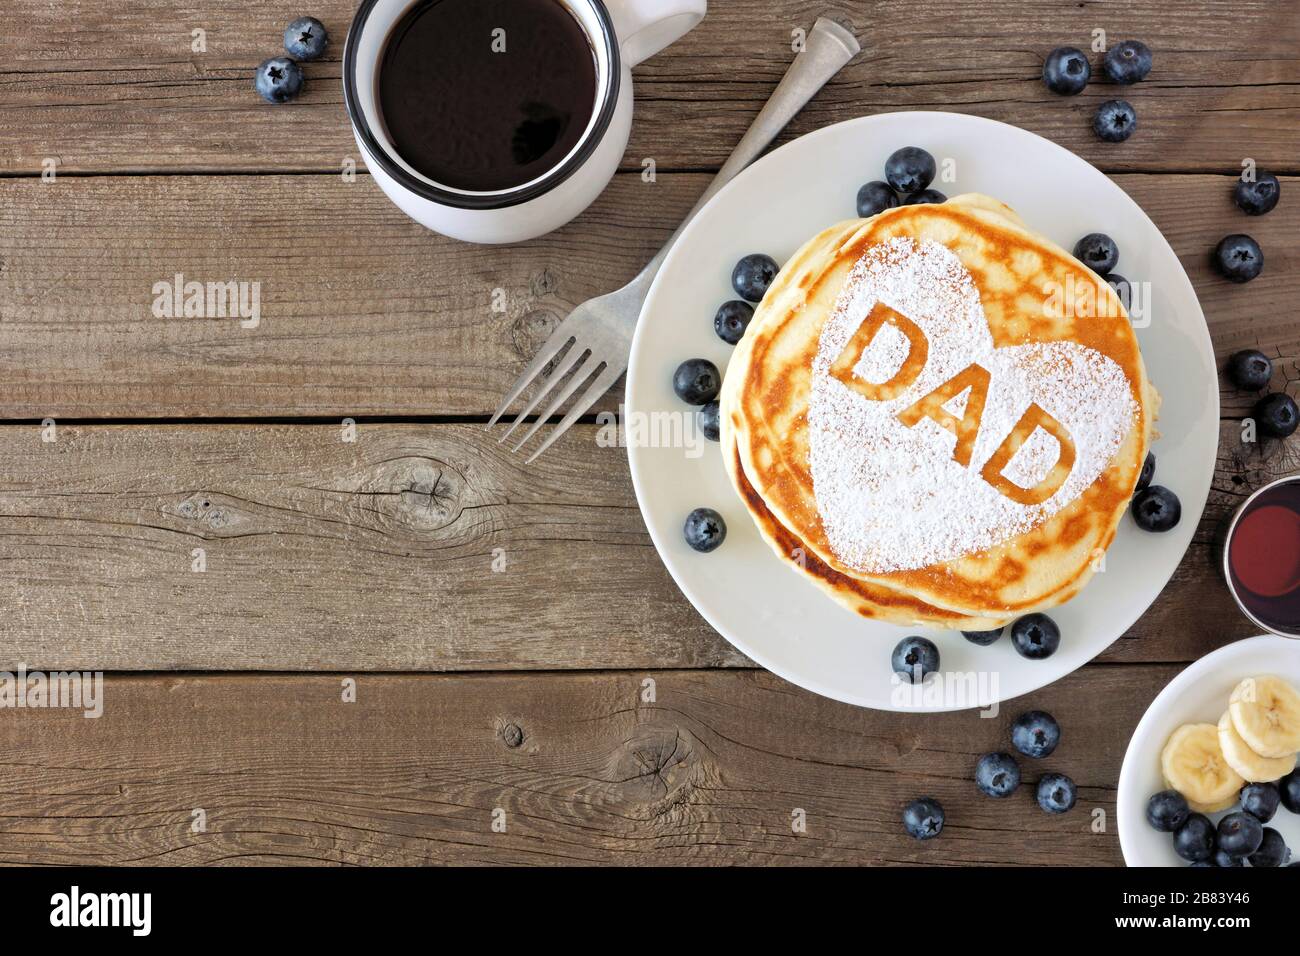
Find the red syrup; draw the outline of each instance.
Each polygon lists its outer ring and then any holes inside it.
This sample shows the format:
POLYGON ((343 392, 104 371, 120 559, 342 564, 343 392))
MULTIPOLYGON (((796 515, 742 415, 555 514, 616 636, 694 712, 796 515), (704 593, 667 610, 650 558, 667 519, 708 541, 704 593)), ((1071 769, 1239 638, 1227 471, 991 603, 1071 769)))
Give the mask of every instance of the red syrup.
POLYGON ((1239 518, 1228 544, 1228 567, 1238 597, 1252 615, 1267 626, 1289 632, 1300 630, 1300 481, 1280 484, 1263 492, 1250 503, 1239 518))

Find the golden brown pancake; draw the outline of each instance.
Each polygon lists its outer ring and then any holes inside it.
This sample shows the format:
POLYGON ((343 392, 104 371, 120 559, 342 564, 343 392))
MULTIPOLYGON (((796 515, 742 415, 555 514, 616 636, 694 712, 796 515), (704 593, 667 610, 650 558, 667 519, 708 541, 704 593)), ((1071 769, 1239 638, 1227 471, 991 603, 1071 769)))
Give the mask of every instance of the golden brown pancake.
POLYGON ((827 565, 800 540, 776 520, 745 477, 734 444, 724 444, 723 451, 734 482, 764 540, 792 567, 810 579, 826 593, 843 605, 863 617, 903 625, 922 622, 954 629, 973 631, 990 630, 1004 625, 1006 621, 967 616, 927 604, 902 592, 845 574, 827 565))
POLYGON ((868 616, 976 629, 1067 600, 1087 581, 1129 502, 1151 438, 1156 404, 1127 315, 1110 288, 1069 254, 1027 229, 1008 207, 986 197, 962 195, 942 205, 908 206, 830 227, 809 241, 785 264, 758 310, 728 369, 722 396, 723 448, 734 483, 768 543, 788 561, 795 548, 807 557, 796 566, 844 604, 868 616))

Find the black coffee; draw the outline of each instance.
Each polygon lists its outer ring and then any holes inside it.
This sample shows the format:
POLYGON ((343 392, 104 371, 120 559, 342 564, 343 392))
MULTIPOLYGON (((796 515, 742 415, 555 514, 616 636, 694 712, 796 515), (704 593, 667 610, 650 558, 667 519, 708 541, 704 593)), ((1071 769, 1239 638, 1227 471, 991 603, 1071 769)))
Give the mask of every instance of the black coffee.
POLYGON ((579 141, 595 108, 597 83, 596 64, 588 37, 576 17, 558 0, 423 0, 414 4, 391 29, 378 71, 379 103, 386 129, 399 155, 412 167, 438 184, 473 191, 504 190, 530 181, 554 167, 579 141))

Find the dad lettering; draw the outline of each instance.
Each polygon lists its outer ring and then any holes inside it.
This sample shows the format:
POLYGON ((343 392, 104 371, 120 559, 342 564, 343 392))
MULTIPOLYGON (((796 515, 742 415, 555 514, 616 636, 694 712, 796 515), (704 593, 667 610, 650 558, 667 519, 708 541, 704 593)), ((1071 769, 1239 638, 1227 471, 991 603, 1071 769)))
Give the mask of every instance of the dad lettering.
MULTIPOLYGON (((897 398, 918 379, 928 360, 929 343, 923 331, 916 323, 881 302, 876 304, 831 366, 830 375, 871 401, 887 401, 897 398), (870 383, 854 375, 852 369, 886 322, 907 337, 909 353, 895 373, 886 382, 870 383)), ((1039 504, 1051 497, 1065 483, 1075 462, 1076 449, 1068 430, 1039 404, 1031 403, 979 472, 981 477, 1000 493, 1022 505, 1039 504), (1003 472, 1018 450, 1040 428, 1055 437, 1060 447, 1056 463, 1033 488, 1024 488, 1009 480, 1003 472)), ((990 381, 990 372, 974 362, 896 415, 903 425, 912 429, 926 417, 955 436, 953 459, 964 468, 968 468, 982 422, 990 381), (960 417, 948 412, 943 406, 966 390, 970 392, 960 417)))

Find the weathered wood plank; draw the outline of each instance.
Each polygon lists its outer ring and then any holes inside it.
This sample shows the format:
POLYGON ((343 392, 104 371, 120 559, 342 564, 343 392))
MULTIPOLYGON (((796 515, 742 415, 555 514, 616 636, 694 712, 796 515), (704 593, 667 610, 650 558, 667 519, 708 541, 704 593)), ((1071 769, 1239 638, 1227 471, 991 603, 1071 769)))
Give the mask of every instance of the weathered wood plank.
MULTIPOLYGON (((983 5, 943 0, 919 10, 907 0, 889 0, 867 6, 849 2, 829 5, 863 40, 865 51, 794 121, 783 140, 856 115, 908 109, 967 111, 1027 126, 1110 170, 1232 170, 1245 155, 1297 172, 1293 130, 1300 125, 1300 21, 1294 1, 1247 0, 1229 5, 1217 0, 1182 3, 1175 15, 1166 3, 1128 3, 1122 11, 1021 0, 1001 3, 994 23, 983 5), (1155 50, 1156 68, 1142 86, 1125 91, 1098 81, 1076 98, 1055 98, 1039 81, 1042 58, 1058 44, 1088 47, 1094 29, 1107 29, 1111 42, 1139 36, 1155 50), (1137 135, 1119 148, 1099 142, 1089 128, 1096 106, 1121 92, 1135 103, 1141 121, 1137 135)), ((354 0, 318 0, 314 10, 335 38, 326 60, 309 65, 307 92, 291 107, 271 107, 251 92, 251 71, 259 61, 280 51, 281 32, 289 14, 272 0, 242 2, 238 16, 177 0, 146 0, 100 8, 82 5, 75 16, 42 0, 11 0, 6 9, 11 27, 0 40, 0 172, 34 174, 52 157, 64 171, 253 171, 338 170, 346 157, 357 156, 342 103, 341 52, 354 0), (204 53, 193 50, 195 29, 206 30, 204 53)), ((829 6, 821 0, 715 0, 704 23, 687 38, 637 70, 638 113, 624 168, 637 169, 643 157, 653 157, 662 168, 717 168, 778 82, 791 57, 792 30, 808 27, 829 6)))
POLYGON ((103 716, 94 721, 68 710, 0 711, 0 758, 7 775, 0 797, 0 862, 55 864, 416 864, 733 863, 1118 864, 1115 788, 1129 729, 1177 667, 1092 666, 983 720, 975 712, 922 716, 869 712, 821 699, 758 671, 357 677, 356 703, 342 703, 341 676, 112 677, 106 681, 103 716), (1050 710, 1063 725, 1063 743, 1046 761, 1024 761, 1026 785, 1006 801, 989 801, 970 780, 979 753, 1006 747, 1008 724, 1031 706, 1050 710), (1032 785, 1043 771, 1067 772, 1081 787, 1077 809, 1056 819, 1033 808, 1032 785), (903 834, 900 807, 919 795, 935 795, 948 811, 944 835, 923 845, 903 834), (806 833, 792 833, 792 814, 806 813, 806 833), (205 811, 206 832, 192 831, 197 809, 205 811), (1096 809, 1104 811, 1104 832, 1092 832, 1096 809), (497 810, 504 811, 505 833, 491 828, 497 810), (654 703, 644 701, 646 677, 654 680, 654 703))
MULTIPOLYGON (((742 666, 749 664, 693 611, 661 565, 638 514, 623 450, 598 446, 595 426, 579 426, 553 451, 526 468, 477 425, 361 425, 355 443, 343 443, 339 425, 62 426, 55 443, 43 443, 35 426, 0 427, 0 607, 0 666, 83 667, 124 670, 466 670, 742 666), (206 572, 192 571, 195 548, 205 550, 206 572)), ((1280 443, 1241 447, 1235 422, 1225 422, 1216 486, 1201 530, 1175 578, 1153 609, 1102 657, 1107 661, 1182 662, 1254 631, 1217 580, 1212 547, 1214 528, 1248 489, 1297 467, 1295 449, 1280 443)))
POLYGON ((10 666, 122 669, 333 669, 398 670, 690 666, 746 663, 744 658, 704 624, 676 590, 648 538, 634 501, 623 449, 597 447, 594 426, 578 427, 555 450, 527 468, 479 426, 361 425, 354 443, 344 442, 340 426, 227 426, 61 427, 56 442, 43 444, 35 427, 0 428, 0 553, 1 659, 10 666), (195 549, 202 549, 205 571, 194 572, 195 549))
POLYGON ((131 417, 484 414, 492 411, 528 359, 575 304, 631 280, 690 207, 705 177, 662 177, 657 185, 623 176, 586 216, 546 241, 509 248, 478 247, 443 239, 412 223, 385 199, 368 177, 181 177, 0 181, 0 379, 6 383, 0 402, 3 417, 131 417), (187 281, 258 283, 261 324, 246 329, 238 318, 155 317, 155 283, 174 284, 177 273, 187 281))
MULTIPOLYGON (((588 213, 545 240, 506 248, 476 247, 436 237, 405 219, 364 176, 349 184, 338 177, 133 177, 0 180, 0 418, 209 417, 388 415, 483 415, 491 412, 532 353, 573 305, 630 280, 706 186, 704 174, 664 174, 653 184, 622 175, 588 213), (155 283, 172 283, 177 273, 194 282, 260 282, 261 325, 249 330, 236 318, 155 318, 155 283)), ((1258 343, 1291 360, 1300 352, 1292 305, 1300 295, 1300 220, 1300 177, 1285 180, 1286 200, 1269 216, 1249 220, 1230 203, 1231 176, 1124 175, 1116 178, 1163 228, 1196 284, 1220 352, 1258 343), (1245 287, 1213 275, 1207 259, 1218 237, 1247 229, 1266 247, 1266 273, 1245 287)), ((710 323, 716 302, 700 303, 700 322, 710 323)), ((618 388, 603 406, 617 406, 618 388)))

